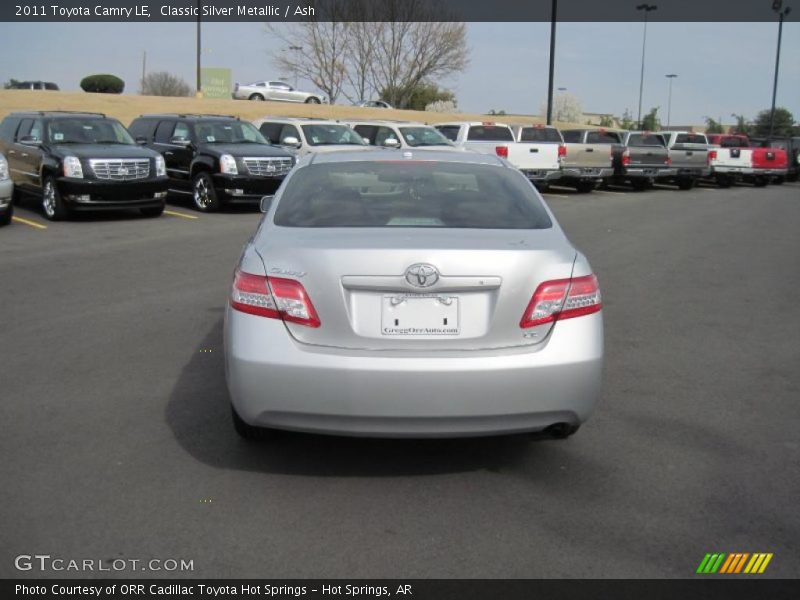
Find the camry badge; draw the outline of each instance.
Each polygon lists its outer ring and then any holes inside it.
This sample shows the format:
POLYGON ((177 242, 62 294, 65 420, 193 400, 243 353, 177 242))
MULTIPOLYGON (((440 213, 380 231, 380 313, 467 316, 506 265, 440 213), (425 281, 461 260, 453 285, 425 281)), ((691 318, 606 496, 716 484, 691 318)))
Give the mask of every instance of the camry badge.
POLYGON ((433 265, 420 263, 412 265, 406 269, 405 278, 408 283, 413 286, 423 288, 433 286, 439 279, 439 272, 433 265))

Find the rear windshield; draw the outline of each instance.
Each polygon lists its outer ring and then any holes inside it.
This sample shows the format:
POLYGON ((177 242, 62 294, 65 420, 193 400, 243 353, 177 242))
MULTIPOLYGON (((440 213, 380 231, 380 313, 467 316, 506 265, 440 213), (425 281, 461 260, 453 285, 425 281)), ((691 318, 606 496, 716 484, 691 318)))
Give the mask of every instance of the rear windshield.
POLYGON ((707 144, 707 141, 704 135, 700 134, 677 134, 675 142, 677 144, 707 144))
POLYGON ((436 129, 444 136, 451 141, 456 141, 460 128, 459 126, 437 126, 436 129))
POLYGON ((478 126, 470 126, 467 137, 468 141, 513 141, 513 135, 511 131, 507 126, 484 125, 478 126))
POLYGON ((384 162, 354 162, 314 164, 301 168, 288 180, 275 213, 274 224, 287 227, 323 228, 358 227, 381 228, 404 227, 498 229, 545 229, 553 225, 532 185, 518 171, 498 166, 431 161, 409 162, 388 160, 384 162))
POLYGON ((587 133, 586 142, 588 144, 617 144, 621 142, 619 134, 613 132, 595 131, 590 131, 587 133))
POLYGON ((561 143, 562 139, 557 129, 540 127, 522 127, 520 134, 520 142, 540 142, 561 143))
POLYGON ((720 140, 720 146, 724 148, 744 148, 748 147, 748 143, 745 139, 741 138, 733 137, 727 137, 720 140))
POLYGON ((634 147, 660 146, 664 146, 664 142, 661 136, 652 134, 630 134, 628 141, 628 145, 634 147))

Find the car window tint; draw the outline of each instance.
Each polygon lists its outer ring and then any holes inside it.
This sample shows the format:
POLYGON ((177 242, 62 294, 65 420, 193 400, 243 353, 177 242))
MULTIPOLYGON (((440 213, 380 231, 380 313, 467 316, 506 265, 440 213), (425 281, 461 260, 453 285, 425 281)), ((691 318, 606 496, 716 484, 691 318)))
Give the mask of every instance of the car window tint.
POLYGON ((634 147, 644 147, 663 146, 664 144, 661 136, 653 134, 630 134, 628 141, 628 145, 634 147))
POLYGON ((436 129, 442 133, 445 137, 451 141, 456 141, 460 128, 459 126, 437 126, 436 129))
POLYGON ((581 132, 576 130, 569 130, 567 131, 563 131, 562 134, 564 141, 568 143, 581 143, 581 132))
POLYGON ((275 213, 274 222, 278 226, 311 228, 366 227, 378 228, 397 227, 467 228, 486 229, 539 229, 552 227, 552 223, 539 197, 525 177, 515 170, 489 165, 429 161, 424 163, 372 162, 353 162, 312 164, 297 171, 287 182, 275 213))
POLYGON ((706 144, 707 141, 704 135, 698 134, 677 134, 675 142, 677 144, 706 144))
POLYGON ((372 145, 376 144, 375 136, 378 129, 377 126, 369 125, 355 125, 354 130, 363 138, 368 139, 370 144, 372 145))
POLYGON ((279 137, 280 143, 284 143, 284 140, 288 137, 293 137, 297 139, 297 140, 301 140, 300 135, 298 129, 294 125, 288 124, 284 124, 281 129, 279 137))
POLYGON ((383 145, 387 139, 397 139, 397 136, 393 130, 387 127, 379 127, 376 134, 375 141, 375 145, 383 145))
POLYGON ((260 125, 259 130, 269 143, 273 144, 277 144, 280 140, 280 133, 282 126, 280 123, 265 122, 260 125))
POLYGON ((172 131, 173 131, 175 122, 167 120, 159 122, 159 123, 156 129, 155 136, 155 141, 161 143, 169 143, 172 136, 172 131))
POLYGON ((16 140, 19 140, 24 137, 28 135, 33 125, 33 119, 23 119, 17 131, 16 140))
POLYGON ((470 126, 467 137, 468 141, 513 141, 513 136, 510 129, 506 126, 484 125, 478 126, 470 126))
POLYGON ((558 130, 552 128, 538 127, 522 127, 520 134, 520 142, 527 142, 559 143, 562 141, 558 130))
POLYGON ((613 132, 591 131, 587 133, 586 142, 588 144, 615 144, 620 143, 621 140, 619 135, 613 132))
POLYGON ((446 137, 436 129, 425 126, 419 127, 400 127, 399 129, 407 144, 412 147, 429 146, 449 146, 450 144, 446 137))

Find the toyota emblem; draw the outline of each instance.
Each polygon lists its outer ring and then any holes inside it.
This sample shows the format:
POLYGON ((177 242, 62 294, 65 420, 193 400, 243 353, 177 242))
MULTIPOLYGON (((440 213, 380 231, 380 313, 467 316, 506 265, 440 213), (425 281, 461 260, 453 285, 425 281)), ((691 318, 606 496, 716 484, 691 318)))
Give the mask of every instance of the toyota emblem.
POLYGON ((405 278, 408 283, 413 286, 423 288, 433 286, 439 279, 439 272, 435 267, 429 264, 414 264, 406 269, 405 278))

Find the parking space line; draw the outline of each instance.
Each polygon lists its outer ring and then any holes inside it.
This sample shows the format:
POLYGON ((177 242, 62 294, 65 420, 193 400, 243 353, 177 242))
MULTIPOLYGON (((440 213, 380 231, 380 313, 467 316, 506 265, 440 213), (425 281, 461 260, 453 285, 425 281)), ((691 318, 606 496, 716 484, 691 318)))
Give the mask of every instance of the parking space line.
POLYGON ((542 195, 544 196, 563 197, 561 198, 571 197, 567 194, 560 194, 548 192, 542 192, 542 195))
POLYGON ((198 216, 192 215, 187 214, 175 211, 168 210, 164 210, 164 214, 180 217, 187 219, 195 220, 199 218, 198 216))
POLYGON ((12 216, 12 220, 16 222, 28 225, 28 226, 42 230, 47 229, 47 226, 36 222, 31 220, 16 216, 12 216))
POLYGON ((592 194, 593 193, 603 194, 622 195, 627 195, 627 192, 623 192, 606 190, 593 190, 592 194))

